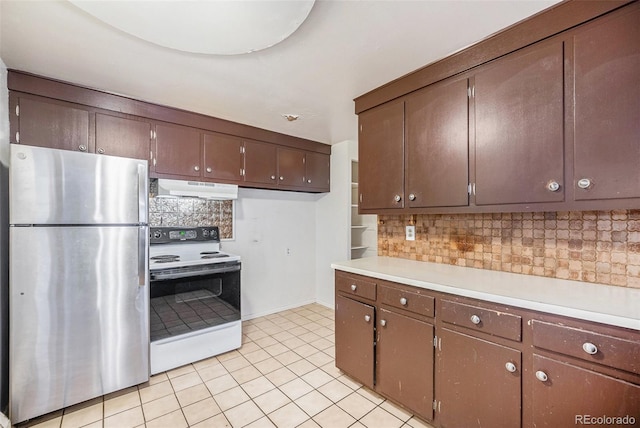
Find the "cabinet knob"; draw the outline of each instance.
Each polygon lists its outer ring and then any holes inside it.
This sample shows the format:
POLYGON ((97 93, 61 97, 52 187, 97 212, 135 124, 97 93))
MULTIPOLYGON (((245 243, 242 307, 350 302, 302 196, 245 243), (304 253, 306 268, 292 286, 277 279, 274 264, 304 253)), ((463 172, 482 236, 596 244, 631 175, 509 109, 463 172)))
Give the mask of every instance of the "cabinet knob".
POLYGON ((357 287, 355 284, 352 284, 350 288, 351 288, 352 291, 356 291, 357 287))
POLYGON ((365 315, 364 318, 365 322, 368 322, 366 323, 370 322, 371 318, 370 315, 365 315))
POLYGON ((597 346, 592 343, 588 342, 585 342, 582 347, 585 352, 590 355, 595 355, 598 351, 598 350, 597 346))
POLYGON ((583 189, 587 189, 591 187, 592 183, 590 179, 588 178, 583 178, 579 180, 578 180, 577 184, 579 188, 583 189))
POLYGON ((384 327, 385 327, 387 323, 386 320, 385 321, 384 319, 380 321, 381 326, 384 327))
POLYGON ((276 176, 275 175, 271 175, 270 178, 271 180, 275 180, 276 178, 276 176))
POLYGON ((511 362, 507 362, 505 365, 506 370, 511 373, 514 373, 517 369, 517 367, 511 362))
POLYGON ((542 371, 536 371, 535 375, 538 380, 542 382, 546 382, 548 379, 548 377, 546 373, 542 371))
POLYGON ((79 145, 78 149, 79 151, 86 152, 87 150, 87 146, 83 145, 79 145))
POLYGON ((400 202, 402 198, 401 197, 400 195, 395 195, 394 200, 396 202, 400 202))
POLYGON ((194 166, 194 171, 196 171, 196 172, 200 170, 200 167, 198 166, 194 166))
POLYGON ((476 325, 480 324, 481 320, 480 317, 474 314, 470 317, 470 321, 475 325, 476 325))
POLYGON ((206 170, 206 172, 210 173, 212 172, 212 168, 211 167, 207 167, 206 170))
POLYGON ((416 199, 416 195, 412 193, 410 194, 409 195, 409 199, 410 201, 414 201, 416 199))
POLYGON ((307 183, 311 184, 312 182, 312 180, 311 179, 307 179, 307 183))
POLYGON ((547 189, 552 192, 557 192, 560 188, 560 184, 556 181, 552 181, 549 181, 547 185, 547 189))
POLYGON ((400 304, 404 306, 408 305, 407 304, 407 299, 403 297, 401 298, 400 299, 400 304))
POLYGON ((284 179, 283 175, 282 177, 281 175, 279 178, 280 181, 283 181, 284 179))
POLYGON ((98 148, 97 152, 100 154, 104 154, 105 153, 105 149, 103 148, 98 148))

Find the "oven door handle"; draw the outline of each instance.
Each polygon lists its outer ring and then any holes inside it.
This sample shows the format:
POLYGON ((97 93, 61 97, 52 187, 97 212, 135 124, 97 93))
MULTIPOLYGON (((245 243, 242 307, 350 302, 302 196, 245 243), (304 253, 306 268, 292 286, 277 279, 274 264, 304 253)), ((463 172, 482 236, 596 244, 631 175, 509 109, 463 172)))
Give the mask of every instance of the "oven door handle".
POLYGON ((229 266, 218 268, 203 270, 192 271, 170 272, 166 273, 160 272, 151 272, 151 276, 152 280, 167 280, 174 279, 197 276, 202 276, 212 274, 232 272, 241 271, 241 265, 239 264, 233 266, 229 266))

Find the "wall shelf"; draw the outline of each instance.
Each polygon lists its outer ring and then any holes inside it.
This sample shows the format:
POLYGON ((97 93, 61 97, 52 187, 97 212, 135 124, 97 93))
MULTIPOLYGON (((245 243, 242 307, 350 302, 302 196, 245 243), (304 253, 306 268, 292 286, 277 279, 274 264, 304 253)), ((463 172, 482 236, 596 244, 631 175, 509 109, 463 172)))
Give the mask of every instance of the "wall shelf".
POLYGON ((351 259, 359 258, 376 255, 377 253, 377 215, 360 215, 357 210, 359 197, 358 186, 358 162, 354 160, 351 163, 351 196, 350 241, 351 259))

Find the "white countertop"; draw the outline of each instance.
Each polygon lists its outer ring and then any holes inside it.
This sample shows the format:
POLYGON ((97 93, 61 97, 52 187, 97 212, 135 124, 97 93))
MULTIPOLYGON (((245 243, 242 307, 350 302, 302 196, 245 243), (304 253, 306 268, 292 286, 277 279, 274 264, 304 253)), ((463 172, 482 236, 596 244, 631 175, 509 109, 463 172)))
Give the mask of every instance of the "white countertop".
POLYGON ((518 274, 386 257, 370 257, 334 263, 330 266, 334 269, 437 291, 533 310, 623 327, 640 330, 640 289, 622 287, 518 274))

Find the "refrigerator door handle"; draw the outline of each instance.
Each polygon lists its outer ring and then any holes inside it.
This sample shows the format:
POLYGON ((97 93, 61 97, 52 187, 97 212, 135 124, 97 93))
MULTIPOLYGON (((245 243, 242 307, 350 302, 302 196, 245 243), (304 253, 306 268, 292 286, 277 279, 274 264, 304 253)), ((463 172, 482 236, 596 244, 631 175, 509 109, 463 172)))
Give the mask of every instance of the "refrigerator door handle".
POLYGON ((139 286, 142 287, 147 285, 147 263, 148 257, 147 250, 148 228, 145 226, 140 226, 138 232, 138 274, 139 286))
POLYGON ((138 220, 140 224, 147 224, 148 189, 147 166, 146 164, 139 164, 138 167, 138 220))

